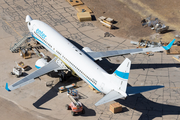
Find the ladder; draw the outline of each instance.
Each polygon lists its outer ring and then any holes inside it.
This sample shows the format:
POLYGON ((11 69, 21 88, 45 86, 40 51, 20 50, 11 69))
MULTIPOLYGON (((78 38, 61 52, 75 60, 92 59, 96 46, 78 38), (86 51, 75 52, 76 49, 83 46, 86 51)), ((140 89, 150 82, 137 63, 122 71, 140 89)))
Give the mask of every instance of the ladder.
POLYGON ((14 53, 15 51, 19 51, 18 50, 23 43, 29 38, 31 38, 27 35, 25 36, 20 40, 16 43, 15 43, 13 47, 10 47, 10 51, 14 53))

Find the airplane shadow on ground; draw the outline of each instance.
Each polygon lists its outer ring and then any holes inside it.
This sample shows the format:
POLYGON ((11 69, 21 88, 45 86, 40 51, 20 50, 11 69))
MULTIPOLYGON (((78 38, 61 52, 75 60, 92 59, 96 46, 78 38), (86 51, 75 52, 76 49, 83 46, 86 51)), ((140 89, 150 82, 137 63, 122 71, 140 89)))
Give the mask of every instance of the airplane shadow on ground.
MULTIPOLYGON (((61 82, 59 81, 58 83, 51 87, 51 89, 47 92, 40 98, 34 103, 33 104, 37 109, 52 110, 48 108, 39 107, 42 105, 52 99, 58 95, 59 89, 60 86, 64 86, 68 85, 72 83, 77 83, 75 82, 79 81, 79 79, 75 77, 73 77, 69 78, 69 76, 65 78, 67 79, 67 80, 63 82, 61 82)), ((56 77, 58 76, 54 76, 52 77, 56 77)))
POLYGON ((59 87, 61 86, 59 82, 53 87, 39 99, 34 103, 32 104, 38 109, 50 110, 52 109, 40 107, 42 105, 52 99, 57 96, 59 91, 58 88, 59 87))
MULTIPOLYGON (((149 119, 149 120, 153 119, 157 117, 161 117, 164 115, 179 115, 180 113, 180 106, 170 105, 153 102, 154 101, 149 100, 146 98, 141 94, 135 94, 137 95, 128 96, 125 100, 119 99, 114 101, 118 102, 123 105, 129 108, 133 109, 142 113, 140 116, 139 120, 149 119)), ((180 66, 180 64, 167 64, 169 63, 155 64, 151 63, 149 64, 133 64, 131 65, 131 69, 147 69, 151 68, 155 69, 162 68, 176 67, 179 68, 180 66)), ((103 61, 98 61, 97 63, 105 70, 109 73, 111 74, 112 73, 116 70, 119 65, 120 64, 113 64, 108 61, 109 60, 104 59, 103 61)), ((128 84, 128 87, 132 86, 128 84)), ((127 91, 128 93, 128 88, 127 91)), ((161 87, 160 89, 162 89, 161 87)))
MULTIPOLYGON (((46 93, 39 99, 34 103, 33 104, 37 109, 50 110, 52 109, 49 108, 45 108, 40 106, 52 99, 58 95, 59 90, 58 88, 63 85, 68 85, 66 84, 70 85, 69 84, 78 82, 80 80, 76 77, 69 77, 71 78, 66 78, 67 80, 63 82, 59 82, 54 86, 46 93)), ((85 110, 85 114, 78 114, 76 115, 87 116, 95 116, 96 114, 96 112, 92 109, 87 108, 84 104, 83 107, 85 110)), ((84 99, 88 98, 87 96, 81 93, 80 94, 80 99, 84 99)), ((78 87, 80 87, 79 85, 78 87)))
MULTIPOLYGON (((119 99, 114 101, 118 102, 123 105, 134 110, 138 111, 142 113, 139 118, 139 120, 142 120, 147 119, 151 120, 157 117, 162 117, 164 115, 179 115, 180 113, 180 108, 179 106, 169 105, 168 105, 154 102, 150 100, 149 100, 146 98, 141 94, 137 94, 135 95, 127 97, 125 100, 119 99)), ((135 114, 134 116, 136 116, 135 114)))
MULTIPOLYGON (((151 68, 155 69, 162 68, 168 68, 173 67, 180 68, 180 64, 176 63, 147 63, 133 64, 132 62, 130 70, 131 68, 131 70, 134 69, 143 69, 143 70, 151 68)), ((96 61, 96 63, 100 66, 106 71, 109 73, 113 73, 118 67, 120 64, 115 64, 111 63, 106 59, 101 60, 103 61, 96 61)))
MULTIPOLYGON (((114 101, 118 102, 123 105, 129 108, 133 109, 142 113, 140 116, 139 120, 149 119, 149 120, 153 119, 157 117, 161 117, 164 115, 179 115, 180 113, 180 106, 170 105, 153 102, 154 101, 149 100, 146 98, 141 94, 135 94, 137 95, 128 96, 125 100, 121 99, 116 100, 114 101)), ((151 68, 156 69, 161 68, 165 68, 174 67, 179 68, 180 66, 180 64, 171 64, 173 63, 167 64, 169 63, 155 64, 152 63, 148 64, 131 64, 131 69, 143 69, 143 70, 151 68)), ((99 65, 110 74, 114 72, 120 64, 114 64, 110 63, 107 59, 103 59, 103 61, 99 61, 97 62, 98 64, 99 65)), ((128 84, 128 87, 132 86, 128 84)), ((128 88, 127 91, 128 93, 128 88)), ((161 87, 160 89, 162 89, 161 87)))

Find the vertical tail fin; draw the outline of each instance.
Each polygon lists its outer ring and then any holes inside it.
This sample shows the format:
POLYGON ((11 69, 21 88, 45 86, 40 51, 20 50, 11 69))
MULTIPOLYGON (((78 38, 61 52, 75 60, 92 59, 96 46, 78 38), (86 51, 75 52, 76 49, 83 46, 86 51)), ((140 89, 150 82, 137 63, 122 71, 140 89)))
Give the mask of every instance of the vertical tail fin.
POLYGON ((114 75, 119 78, 120 82, 119 80, 120 84, 121 85, 117 85, 121 87, 118 89, 120 89, 124 92, 126 92, 127 85, 128 81, 129 75, 130 70, 131 62, 127 57, 116 70, 115 69, 114 75))
POLYGON ((108 93, 100 100, 95 104, 97 106, 111 101, 121 98, 126 98, 127 96, 126 91, 129 75, 130 70, 131 62, 127 57, 122 63, 115 71, 114 73, 109 76, 109 79, 111 79, 112 89, 109 93, 108 93))

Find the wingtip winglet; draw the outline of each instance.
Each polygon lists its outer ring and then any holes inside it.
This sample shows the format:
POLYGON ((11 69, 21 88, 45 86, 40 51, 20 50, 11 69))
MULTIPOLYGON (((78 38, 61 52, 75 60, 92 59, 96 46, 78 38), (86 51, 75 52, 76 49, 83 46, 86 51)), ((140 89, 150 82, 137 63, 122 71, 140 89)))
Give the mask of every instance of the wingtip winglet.
POLYGON ((11 91, 8 87, 8 83, 6 83, 5 89, 10 92, 11 91))
POLYGON ((167 46, 163 46, 163 47, 165 50, 169 50, 175 41, 175 39, 173 39, 167 46))

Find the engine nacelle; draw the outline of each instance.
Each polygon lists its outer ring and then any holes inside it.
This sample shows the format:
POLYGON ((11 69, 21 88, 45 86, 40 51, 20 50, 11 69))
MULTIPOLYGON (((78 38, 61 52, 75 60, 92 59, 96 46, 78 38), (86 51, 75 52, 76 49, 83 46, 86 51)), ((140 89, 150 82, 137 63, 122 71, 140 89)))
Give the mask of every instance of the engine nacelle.
POLYGON ((48 64, 47 59, 43 58, 39 59, 38 59, 35 64, 35 66, 38 70, 39 69, 47 64, 48 64))
POLYGON ((94 52, 88 47, 84 47, 82 50, 86 52, 94 52))

